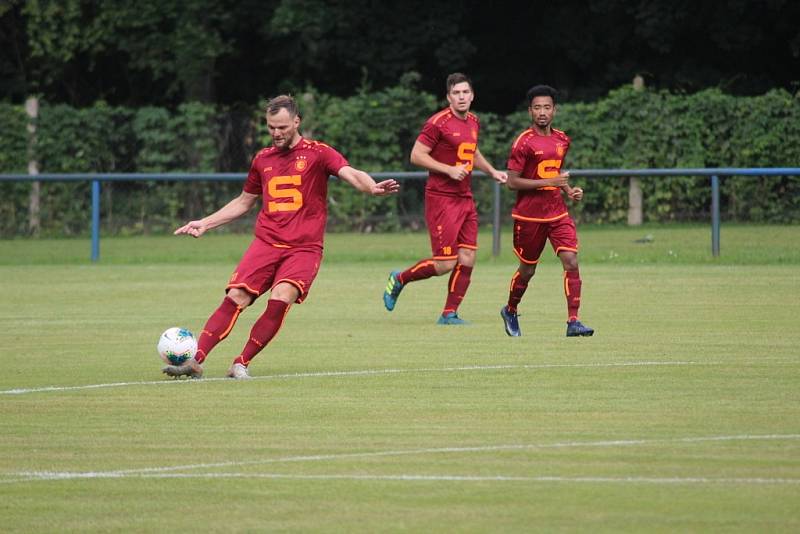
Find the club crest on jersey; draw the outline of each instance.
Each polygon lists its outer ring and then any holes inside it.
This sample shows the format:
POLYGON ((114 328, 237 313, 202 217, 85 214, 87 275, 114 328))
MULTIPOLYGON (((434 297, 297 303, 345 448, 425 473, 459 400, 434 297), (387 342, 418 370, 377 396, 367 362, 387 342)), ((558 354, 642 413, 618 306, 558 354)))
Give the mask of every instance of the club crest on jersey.
POLYGON ((295 169, 298 171, 303 171, 307 166, 307 160, 298 158, 295 162, 295 169))
POLYGON ((556 145, 556 151, 558 155, 558 156, 563 157, 566 152, 566 146, 560 143, 556 145))
POLYGON ((477 131, 478 130, 473 129, 472 128, 471 133, 473 140, 477 141, 478 136, 477 131))

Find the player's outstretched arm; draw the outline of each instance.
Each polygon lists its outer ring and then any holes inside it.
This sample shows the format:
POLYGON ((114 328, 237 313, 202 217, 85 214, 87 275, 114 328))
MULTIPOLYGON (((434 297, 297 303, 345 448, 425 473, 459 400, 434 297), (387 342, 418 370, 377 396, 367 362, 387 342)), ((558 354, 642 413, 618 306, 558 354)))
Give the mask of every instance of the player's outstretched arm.
POLYGON ((479 149, 476 149, 474 163, 475 167, 488 174, 498 183, 503 184, 507 182, 508 176, 506 172, 500 171, 494 168, 482 154, 479 149))
POLYGON ((174 235, 186 234, 198 238, 207 231, 214 228, 228 223, 240 217, 249 211, 255 204, 259 196, 254 194, 247 193, 243 191, 240 196, 232 200, 217 211, 200 220, 191 221, 175 230, 174 235))
POLYGON ((349 166, 344 166, 339 171, 338 176, 360 191, 376 196, 383 196, 395 193, 399 191, 400 185, 393 179, 386 180, 376 183, 372 177, 367 173, 349 166))

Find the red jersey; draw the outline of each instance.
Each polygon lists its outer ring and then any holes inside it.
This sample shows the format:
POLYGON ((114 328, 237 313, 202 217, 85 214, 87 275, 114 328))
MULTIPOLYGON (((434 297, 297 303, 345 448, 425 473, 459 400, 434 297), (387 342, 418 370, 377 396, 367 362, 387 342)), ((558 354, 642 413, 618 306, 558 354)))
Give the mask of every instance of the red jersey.
POLYGON ((429 117, 416 140, 432 149, 430 155, 438 162, 453 166, 457 164, 466 164, 468 173, 462 181, 456 181, 446 175, 430 171, 426 187, 426 192, 441 195, 453 196, 472 197, 471 180, 474 158, 477 147, 480 124, 477 116, 468 112, 465 119, 458 118, 449 107, 429 117))
MULTIPOLYGON (((562 164, 570 145, 571 140, 564 132, 551 128, 551 135, 544 137, 531 128, 519 135, 513 144, 507 165, 508 170, 518 172, 522 178, 532 180, 554 178, 559 174, 562 164)), ((512 218, 537 222, 547 222, 557 220, 569 214, 560 187, 545 187, 540 189, 518 190, 516 203, 512 210, 512 218)))
POLYGON ((323 143, 302 138, 293 148, 287 150, 271 147, 263 149, 254 157, 249 174, 243 188, 246 193, 263 195, 263 205, 256 220, 254 232, 257 237, 268 243, 279 246, 322 246, 327 216, 327 191, 329 175, 338 175, 341 168, 348 165, 347 160, 333 148, 323 143))

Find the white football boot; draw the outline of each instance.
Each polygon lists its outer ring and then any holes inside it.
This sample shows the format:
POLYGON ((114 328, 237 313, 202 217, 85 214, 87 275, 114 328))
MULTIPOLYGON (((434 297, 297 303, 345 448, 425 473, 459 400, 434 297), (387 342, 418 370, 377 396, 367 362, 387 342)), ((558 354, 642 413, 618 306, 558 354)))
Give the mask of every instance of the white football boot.
POLYGON ((238 363, 234 363, 228 371, 226 375, 227 377, 237 379, 248 379, 252 378, 249 374, 248 368, 242 364, 238 363))

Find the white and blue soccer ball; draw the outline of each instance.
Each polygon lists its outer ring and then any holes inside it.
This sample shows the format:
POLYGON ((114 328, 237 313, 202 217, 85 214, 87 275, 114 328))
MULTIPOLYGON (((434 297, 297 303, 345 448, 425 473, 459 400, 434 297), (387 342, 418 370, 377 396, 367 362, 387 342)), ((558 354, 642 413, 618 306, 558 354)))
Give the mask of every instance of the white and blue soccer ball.
POLYGON ((180 365, 194 356, 197 350, 197 341, 191 332, 184 328, 176 327, 172 327, 163 332, 158 342, 157 347, 158 354, 165 363, 172 365, 180 365))

